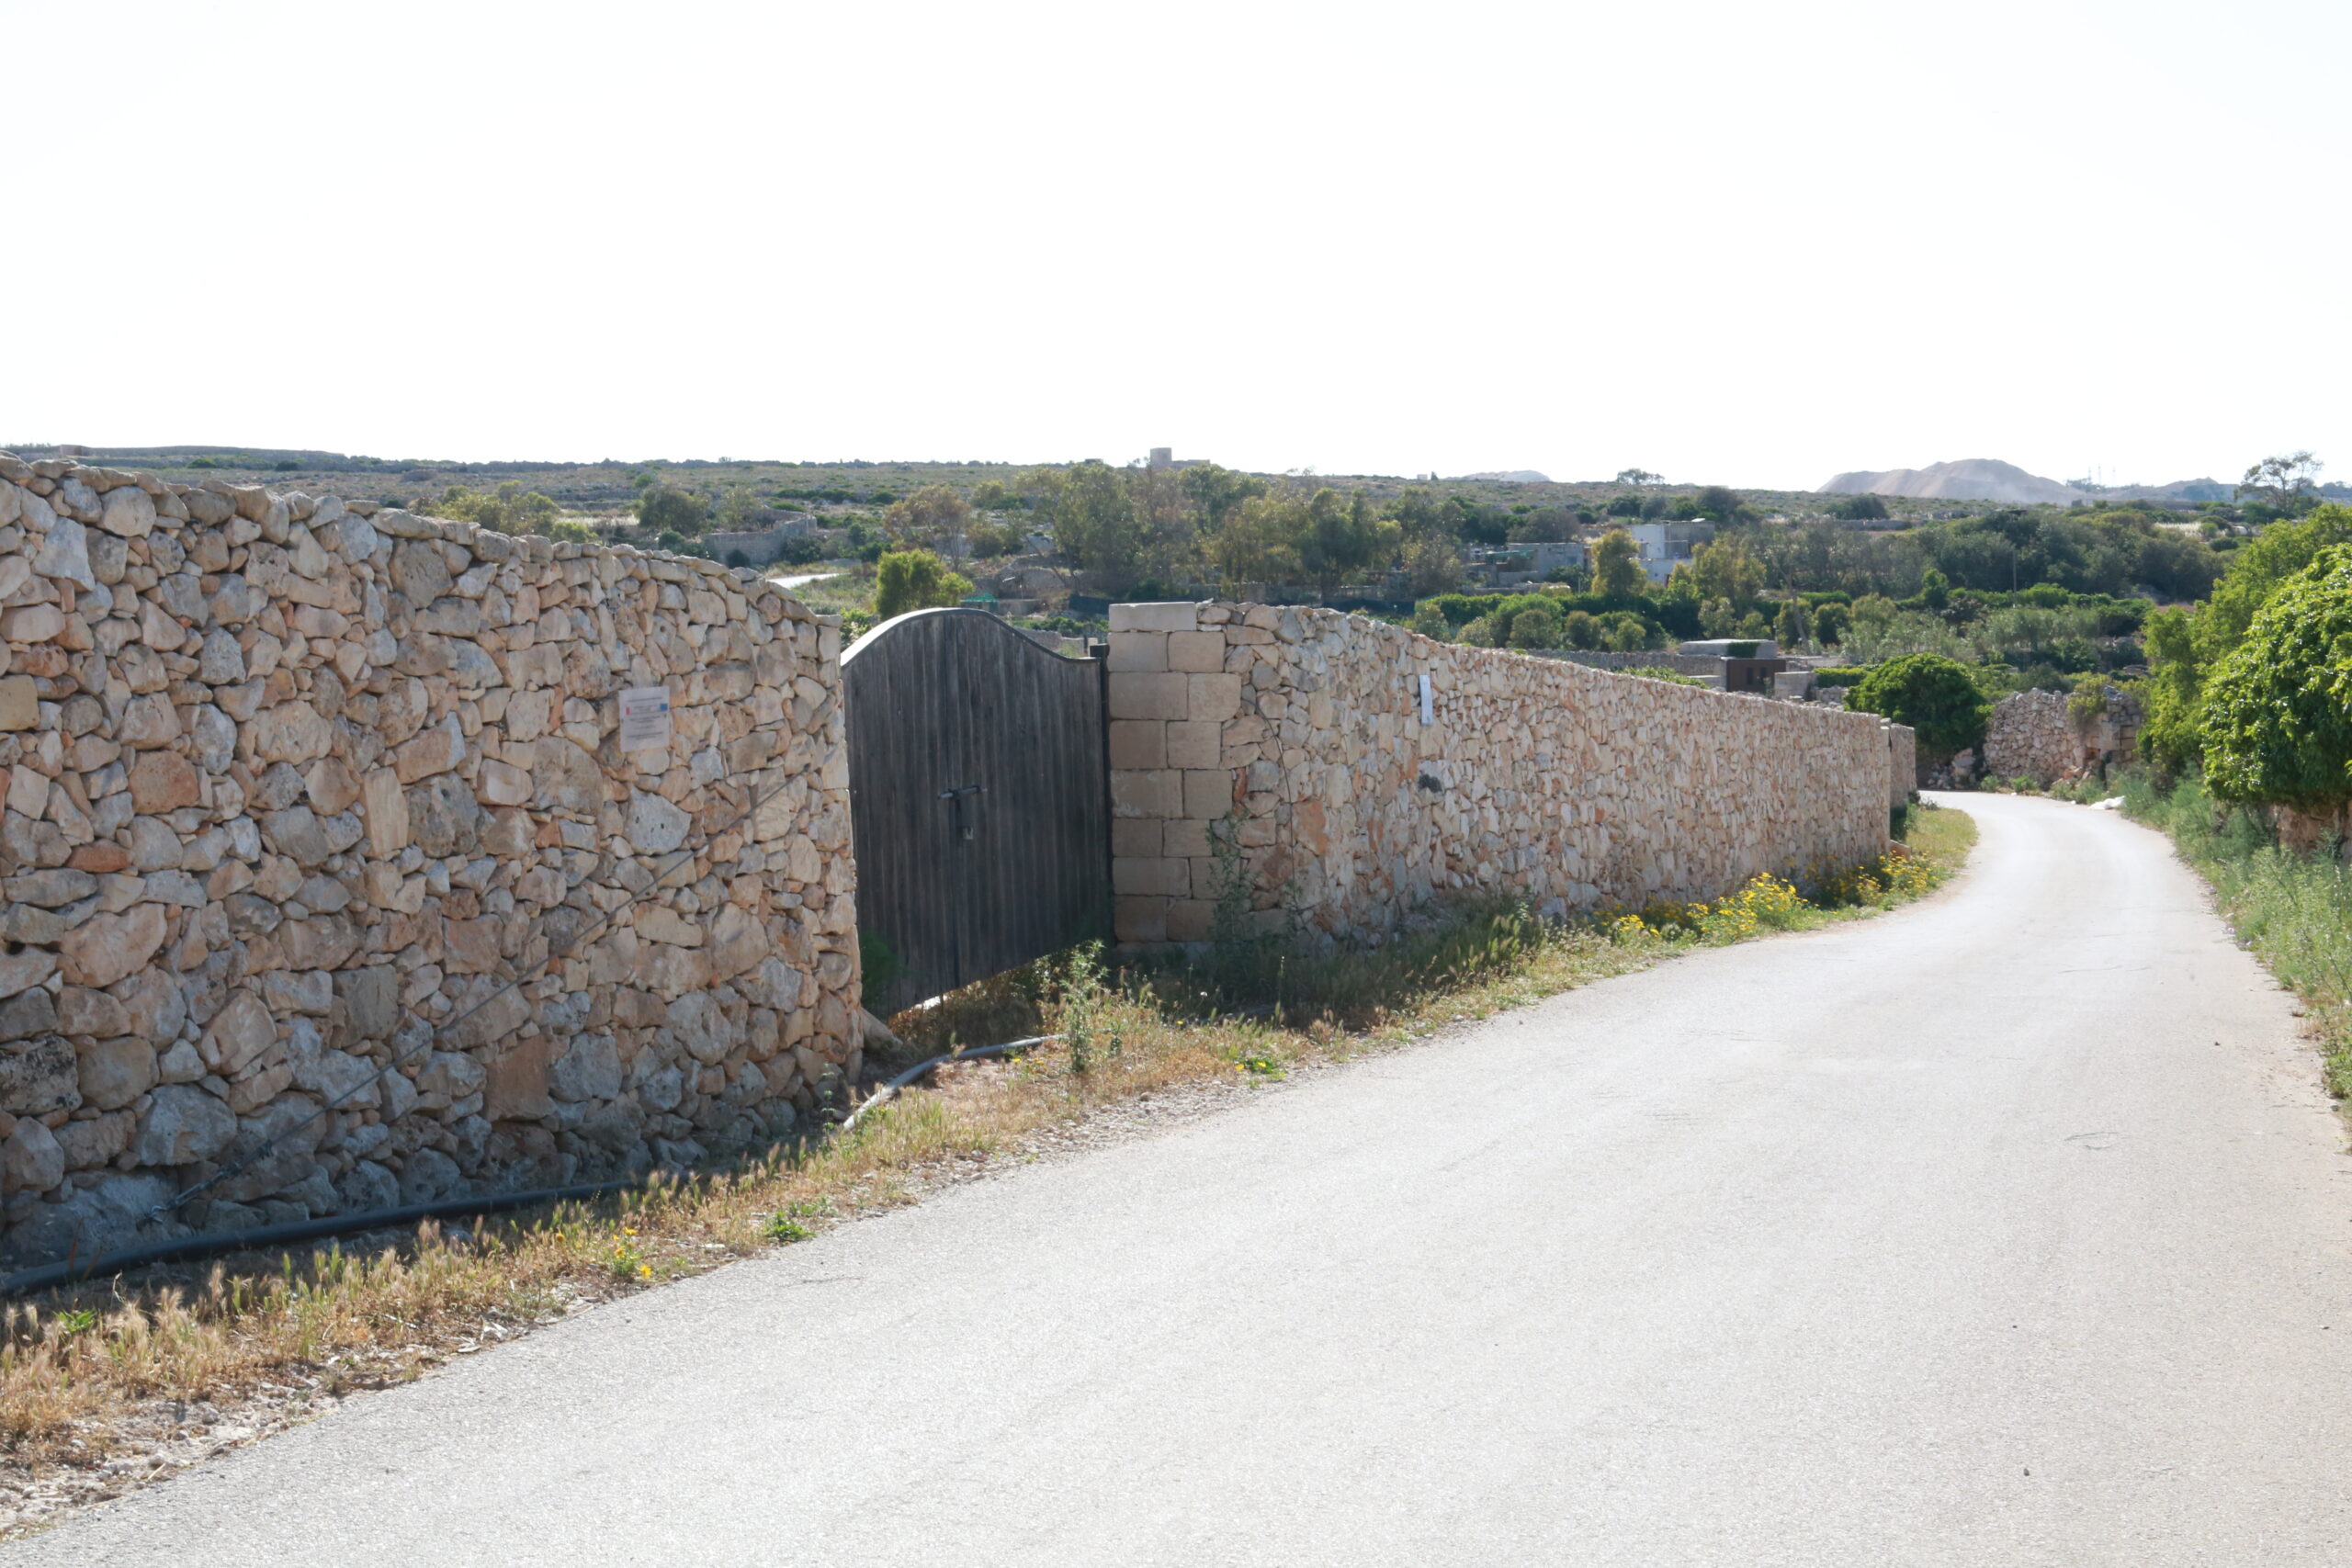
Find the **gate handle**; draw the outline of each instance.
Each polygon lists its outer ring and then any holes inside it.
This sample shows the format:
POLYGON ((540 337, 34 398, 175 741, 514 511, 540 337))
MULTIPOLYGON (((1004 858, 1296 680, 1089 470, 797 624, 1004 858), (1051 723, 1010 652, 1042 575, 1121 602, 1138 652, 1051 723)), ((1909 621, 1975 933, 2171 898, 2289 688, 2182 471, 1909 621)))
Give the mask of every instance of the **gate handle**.
POLYGON ((952 802, 954 814, 954 829, 958 840, 965 842, 972 841, 975 835, 974 827, 967 818, 966 802, 967 798, 985 792, 985 787, 975 784, 941 790, 937 798, 952 802))

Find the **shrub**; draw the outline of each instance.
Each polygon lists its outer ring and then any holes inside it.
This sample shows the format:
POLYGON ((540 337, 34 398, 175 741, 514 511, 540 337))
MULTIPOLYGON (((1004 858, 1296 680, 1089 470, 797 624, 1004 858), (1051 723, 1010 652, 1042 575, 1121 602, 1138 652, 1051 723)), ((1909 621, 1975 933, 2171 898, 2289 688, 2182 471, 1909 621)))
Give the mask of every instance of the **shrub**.
POLYGON ((972 592, 971 581, 950 570, 944 561, 929 550, 886 551, 877 558, 875 614, 879 620, 922 609, 953 605, 972 592))
POLYGON ((2255 615, 2245 640, 2217 665, 2206 701, 2204 758, 2208 785, 2221 799, 2318 804, 2352 796, 2352 545, 2324 548, 2305 570, 2286 581, 2255 615))
POLYGON ((654 484, 640 491, 635 503, 635 512, 640 526, 659 536, 673 534, 688 537, 701 531, 708 512, 702 499, 689 492, 662 484, 654 484))
POLYGON ((1553 649, 1563 645, 1563 621, 1558 613, 1547 606, 1532 606, 1517 612, 1510 623, 1510 646, 1519 649, 1553 649))
POLYGON ((1822 668, 1815 672, 1815 685, 1819 686, 1849 687, 1857 685, 1872 672, 1867 668, 1857 666, 1822 668))
POLYGON ((1918 652, 1882 664, 1852 689, 1849 707, 1880 714, 1916 729, 1921 749, 1932 754, 1948 755, 1977 744, 1984 735, 1989 705, 1964 665, 1940 655, 1918 652))
POLYGON ((462 486, 449 486, 439 499, 418 502, 417 510, 429 515, 469 521, 502 533, 517 536, 534 533, 549 536, 558 515, 557 502, 541 492, 523 491, 519 481, 506 480, 489 492, 478 492, 462 486))

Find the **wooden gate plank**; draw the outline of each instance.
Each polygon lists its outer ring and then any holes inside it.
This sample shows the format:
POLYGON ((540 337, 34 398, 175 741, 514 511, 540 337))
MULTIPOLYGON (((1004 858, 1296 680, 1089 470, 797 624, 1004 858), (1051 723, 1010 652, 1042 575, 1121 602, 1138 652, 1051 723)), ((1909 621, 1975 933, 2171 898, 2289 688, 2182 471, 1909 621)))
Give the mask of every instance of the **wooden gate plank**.
POLYGON ((877 1010, 891 1011, 1084 941, 1106 936, 1110 928, 1109 822, 1102 661, 1052 654, 983 611, 917 612, 878 626, 842 655, 861 930, 887 941, 901 967, 889 985, 874 987, 877 1010), (960 802, 944 793, 978 787, 960 802))

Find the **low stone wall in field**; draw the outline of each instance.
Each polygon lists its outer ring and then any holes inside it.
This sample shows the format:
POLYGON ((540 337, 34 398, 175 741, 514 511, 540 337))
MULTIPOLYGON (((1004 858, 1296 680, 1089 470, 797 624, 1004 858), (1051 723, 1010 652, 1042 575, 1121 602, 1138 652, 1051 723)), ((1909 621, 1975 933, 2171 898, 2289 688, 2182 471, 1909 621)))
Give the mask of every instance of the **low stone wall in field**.
POLYGON ((1722 694, 1518 654, 1442 644, 1387 625, 1327 611, 1214 604, 1113 605, 1109 682, 1116 929, 1121 941, 1142 943, 1207 939, 1225 882, 1212 826, 1232 818, 1258 919, 1289 920, 1336 941, 1374 940, 1430 899, 1482 895, 1522 899, 1547 915, 1724 894, 1757 873, 1849 867, 1885 852, 1890 803, 1909 794, 1909 763, 1879 717, 1722 694))
POLYGON ((19 1258, 102 1248, 140 1235, 212 1230, 693 1161, 718 1144, 763 1136, 814 1107, 854 1059, 858 978, 836 624, 752 575, 702 561, 518 537, 370 505, 0 457, 0 1254, 19 1258), (621 690, 666 688, 670 734, 620 750, 621 690), (276 1140, 272 1153, 160 1223, 149 1209, 276 1140))

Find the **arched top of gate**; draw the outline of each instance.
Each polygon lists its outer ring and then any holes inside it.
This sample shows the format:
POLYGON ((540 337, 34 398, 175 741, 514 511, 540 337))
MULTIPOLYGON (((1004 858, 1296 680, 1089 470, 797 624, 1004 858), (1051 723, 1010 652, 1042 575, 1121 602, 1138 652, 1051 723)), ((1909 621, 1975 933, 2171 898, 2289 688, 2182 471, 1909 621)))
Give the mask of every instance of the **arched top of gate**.
POLYGON ((957 607, 943 607, 908 612, 877 624, 846 648, 840 657, 844 673, 860 654, 882 643, 910 624, 937 617, 959 617, 967 622, 978 622, 995 629, 992 634, 1011 638, 1037 658, 1064 662, 1064 656, 1047 649, 989 611, 957 607))

